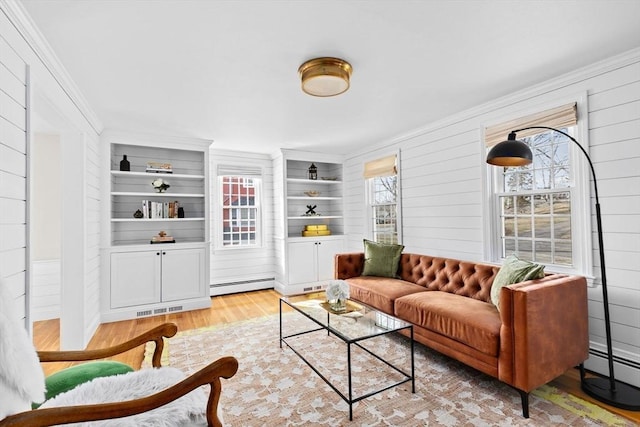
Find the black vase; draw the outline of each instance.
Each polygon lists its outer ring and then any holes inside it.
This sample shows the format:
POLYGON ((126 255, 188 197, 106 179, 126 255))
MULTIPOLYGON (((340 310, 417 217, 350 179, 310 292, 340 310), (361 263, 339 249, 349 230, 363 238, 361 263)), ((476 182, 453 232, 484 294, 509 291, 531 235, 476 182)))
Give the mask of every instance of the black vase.
POLYGON ((120 162, 120 171, 130 171, 130 163, 127 159, 127 155, 123 155, 123 159, 120 162))
POLYGON ((184 208, 183 207, 179 207, 178 210, 178 218, 185 218, 184 208))

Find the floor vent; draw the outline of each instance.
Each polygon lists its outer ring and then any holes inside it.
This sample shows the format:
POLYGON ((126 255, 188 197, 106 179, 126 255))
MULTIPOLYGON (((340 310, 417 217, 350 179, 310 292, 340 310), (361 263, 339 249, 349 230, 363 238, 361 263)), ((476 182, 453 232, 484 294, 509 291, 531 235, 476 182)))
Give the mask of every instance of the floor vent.
POLYGON ((183 310, 183 306, 175 306, 173 307, 169 307, 168 310, 170 312, 180 311, 183 310))
POLYGON ((221 287, 233 285, 238 285, 254 283, 267 282, 275 280, 276 279, 272 277, 270 278, 255 279, 249 280, 243 280, 239 281, 222 283, 212 284, 211 283, 210 288, 221 287))
POLYGON ((313 287, 307 287, 303 288, 303 290, 304 292, 308 292, 313 290, 313 287))
POLYGON ((148 316, 152 314, 152 311, 150 310, 144 310, 146 311, 141 311, 137 312, 136 317, 148 316))
POLYGON ((167 309, 165 308, 154 309, 154 314, 165 313, 167 312, 167 309))

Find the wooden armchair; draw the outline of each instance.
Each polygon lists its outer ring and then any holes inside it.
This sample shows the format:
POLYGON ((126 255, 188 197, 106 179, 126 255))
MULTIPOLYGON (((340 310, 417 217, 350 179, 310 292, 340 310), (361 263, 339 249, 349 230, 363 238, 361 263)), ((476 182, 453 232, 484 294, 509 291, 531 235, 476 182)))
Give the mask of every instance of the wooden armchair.
MULTIPOLYGON (((183 396, 197 388, 207 384, 211 387, 206 408, 202 409, 206 416, 208 426, 222 426, 218 416, 218 407, 221 391, 220 378, 228 379, 237 373, 238 363, 234 357, 222 357, 178 383, 157 393, 142 398, 120 402, 112 403, 37 409, 12 415, 0 420, 0 427, 9 426, 27 426, 32 427, 56 425, 77 422, 101 420, 124 417, 142 413, 165 405, 183 396)), ((86 361, 107 358, 132 349, 151 341, 156 342, 152 360, 153 367, 161 367, 161 356, 164 345, 163 337, 172 337, 177 333, 176 324, 166 323, 155 328, 124 343, 104 349, 80 351, 45 351, 37 353, 41 362, 67 362, 86 361)))

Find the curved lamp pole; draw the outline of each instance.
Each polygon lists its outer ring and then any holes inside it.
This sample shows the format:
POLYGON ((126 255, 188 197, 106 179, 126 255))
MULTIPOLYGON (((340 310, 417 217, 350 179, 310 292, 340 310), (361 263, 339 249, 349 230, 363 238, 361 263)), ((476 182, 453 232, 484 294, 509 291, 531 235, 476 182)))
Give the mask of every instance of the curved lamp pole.
POLYGON ((532 129, 543 129, 555 131, 567 137, 574 142, 587 159, 592 174, 594 189, 599 250, 606 337, 609 378, 597 377, 585 378, 583 365, 581 365, 581 386, 584 392, 590 396, 609 405, 635 411, 640 411, 640 389, 615 380, 608 298, 601 215, 596 176, 592 161, 584 148, 570 135, 560 130, 544 126, 531 126, 509 132, 508 139, 496 145, 489 151, 486 161, 491 165, 507 167, 523 166, 533 162, 533 155, 528 145, 521 141, 516 140, 516 132, 532 129))

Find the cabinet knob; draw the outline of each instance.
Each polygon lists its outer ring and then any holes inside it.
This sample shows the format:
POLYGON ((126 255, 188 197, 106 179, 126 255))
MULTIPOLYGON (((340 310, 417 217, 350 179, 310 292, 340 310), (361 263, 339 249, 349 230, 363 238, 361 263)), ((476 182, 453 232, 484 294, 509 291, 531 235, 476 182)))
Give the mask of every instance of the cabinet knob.
POLYGON ((160 252, 157 252, 158 257, 160 254, 160 252))
POLYGON ((166 255, 166 252, 163 251, 162 254, 165 255, 166 255))

